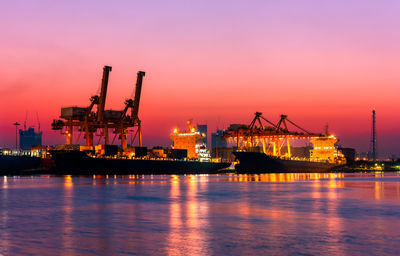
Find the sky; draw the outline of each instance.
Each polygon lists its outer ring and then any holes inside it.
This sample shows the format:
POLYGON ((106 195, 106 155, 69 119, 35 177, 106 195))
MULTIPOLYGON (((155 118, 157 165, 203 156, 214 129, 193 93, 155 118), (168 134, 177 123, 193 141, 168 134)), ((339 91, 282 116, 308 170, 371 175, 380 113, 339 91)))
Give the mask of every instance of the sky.
POLYGON ((144 145, 171 145, 168 135, 175 126, 184 127, 186 120, 191 119, 196 123, 206 123, 210 133, 217 128, 225 128, 231 123, 250 123, 256 111, 262 112, 265 117, 277 123, 281 114, 286 114, 290 120, 313 132, 321 132, 328 122, 330 131, 339 137, 341 145, 364 152, 369 150, 371 131, 371 111, 375 108, 377 116, 378 152, 383 155, 393 154, 400 157, 400 105, 398 101, 400 77, 400 1, 343 0, 329 1, 312 0, 284 1, 207 1, 170 0, 148 1, 32 1, 1 1, 0 80, 0 146, 12 147, 15 142, 15 128, 11 123, 27 121, 28 126, 37 126, 36 111, 44 134, 43 143, 51 145, 65 143, 59 131, 51 131, 51 121, 59 117, 61 107, 76 105, 88 106, 90 97, 96 93, 100 84, 103 65, 112 65, 106 109, 122 109, 124 100, 133 93, 137 70, 146 71, 139 114, 142 121, 144 145))

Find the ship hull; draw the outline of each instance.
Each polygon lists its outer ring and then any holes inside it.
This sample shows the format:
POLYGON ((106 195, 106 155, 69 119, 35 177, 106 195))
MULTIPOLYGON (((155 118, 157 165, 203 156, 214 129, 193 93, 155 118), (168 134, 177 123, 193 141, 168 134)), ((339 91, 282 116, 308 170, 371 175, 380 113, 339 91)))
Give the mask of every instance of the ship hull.
POLYGON ((30 173, 36 170, 39 170, 41 166, 41 159, 37 157, 8 155, 0 155, 0 175, 18 175, 26 173, 30 173))
POLYGON ((97 175, 107 174, 206 174, 219 173, 219 170, 226 168, 231 164, 227 163, 217 163, 181 160, 160 160, 138 159, 105 158, 94 158, 78 153, 53 153, 54 167, 50 170, 54 174, 86 175, 99 174, 97 175))
POLYGON ((287 160, 276 158, 274 158, 263 153, 255 152, 233 152, 236 158, 239 163, 235 165, 235 171, 243 173, 257 173, 280 172, 326 172, 330 170, 338 164, 322 162, 300 161, 294 160, 287 160))

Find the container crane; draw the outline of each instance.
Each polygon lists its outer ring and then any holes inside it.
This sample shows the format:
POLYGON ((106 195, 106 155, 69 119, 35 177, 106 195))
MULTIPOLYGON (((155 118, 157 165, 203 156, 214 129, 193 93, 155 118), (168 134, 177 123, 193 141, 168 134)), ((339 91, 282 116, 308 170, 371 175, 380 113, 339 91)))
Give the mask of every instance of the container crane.
POLYGON ((144 71, 139 71, 137 74, 137 79, 136 83, 134 99, 130 98, 125 101, 125 107, 121 114, 120 118, 116 124, 117 126, 114 131, 115 135, 113 141, 113 143, 118 134, 121 141, 121 146, 124 150, 127 146, 127 129, 130 127, 138 127, 134 135, 130 144, 132 145, 137 136, 139 141, 139 146, 143 146, 142 145, 141 122, 138 116, 141 94, 142 84, 145 73, 144 71), (128 110, 130 110, 130 115, 128 115, 128 110))
POLYGON ((276 156, 282 156, 281 150, 285 143, 288 150, 287 157, 291 158, 290 139, 310 139, 323 136, 324 135, 309 132, 288 119, 286 115, 281 115, 279 121, 275 124, 262 116, 262 113, 256 111, 255 116, 249 125, 241 125, 229 128, 224 133, 224 137, 237 143, 237 148, 252 148, 259 145, 261 142, 264 154, 276 156), (287 122, 300 130, 300 132, 294 131, 290 131, 288 128, 287 122), (262 121, 268 122, 268 125, 264 125, 262 121))
MULTIPOLYGON (((86 146, 93 146, 93 135, 98 128, 103 128, 107 126, 104 123, 104 109, 108 84, 109 77, 109 73, 113 68, 109 66, 103 66, 103 75, 102 79, 100 96, 96 95, 90 98, 91 104, 87 107, 69 107, 61 108, 61 119, 53 120, 52 127, 53 130, 59 130, 63 131, 64 127, 66 130, 65 134, 66 136, 66 144, 69 145, 73 144, 73 133, 74 127, 79 127, 80 132, 76 141, 76 145, 83 131, 85 132, 86 142, 86 146), (97 105, 97 113, 92 112, 94 105, 97 105)), ((107 142, 108 136, 106 136, 106 144, 107 142)))
POLYGON ((122 149, 125 149, 127 145, 127 129, 136 126, 137 128, 135 135, 132 139, 131 145, 137 136, 141 147, 142 145, 141 122, 138 116, 140 101, 143 78, 146 72, 140 71, 137 74, 137 78, 134 98, 132 97, 125 101, 125 107, 123 111, 105 110, 106 98, 109 78, 109 74, 113 68, 109 66, 104 66, 101 87, 100 95, 95 95, 90 98, 90 105, 87 107, 71 107, 61 108, 61 119, 53 120, 52 127, 53 130, 65 130, 66 140, 67 145, 73 144, 73 135, 74 127, 78 127, 79 134, 75 140, 77 145, 82 133, 85 133, 86 145, 93 148, 94 135, 97 130, 101 130, 99 141, 104 137, 104 144, 109 144, 109 129, 114 129, 115 136, 112 142, 113 144, 117 134, 121 140, 122 149), (94 105, 98 105, 96 112, 93 111, 94 105))

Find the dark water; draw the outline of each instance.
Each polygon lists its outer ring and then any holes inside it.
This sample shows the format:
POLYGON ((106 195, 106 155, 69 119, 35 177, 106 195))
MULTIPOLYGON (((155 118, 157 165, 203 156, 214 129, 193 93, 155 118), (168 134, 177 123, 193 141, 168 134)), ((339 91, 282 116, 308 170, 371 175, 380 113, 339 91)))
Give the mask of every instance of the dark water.
POLYGON ((57 177, 45 176, 0 178, 0 255, 400 255, 400 173, 385 174, 283 174, 200 176, 161 176, 57 177))

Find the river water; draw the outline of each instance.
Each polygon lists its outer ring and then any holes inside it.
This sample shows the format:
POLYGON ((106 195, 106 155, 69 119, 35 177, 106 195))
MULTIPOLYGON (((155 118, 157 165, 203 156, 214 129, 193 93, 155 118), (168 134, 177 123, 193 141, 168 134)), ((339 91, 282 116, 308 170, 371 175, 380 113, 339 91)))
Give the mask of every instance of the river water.
POLYGON ((400 255, 400 173, 344 174, 327 174, 202 175, 174 176, 106 176, 78 177, 64 176, 0 177, 0 255, 400 255))

